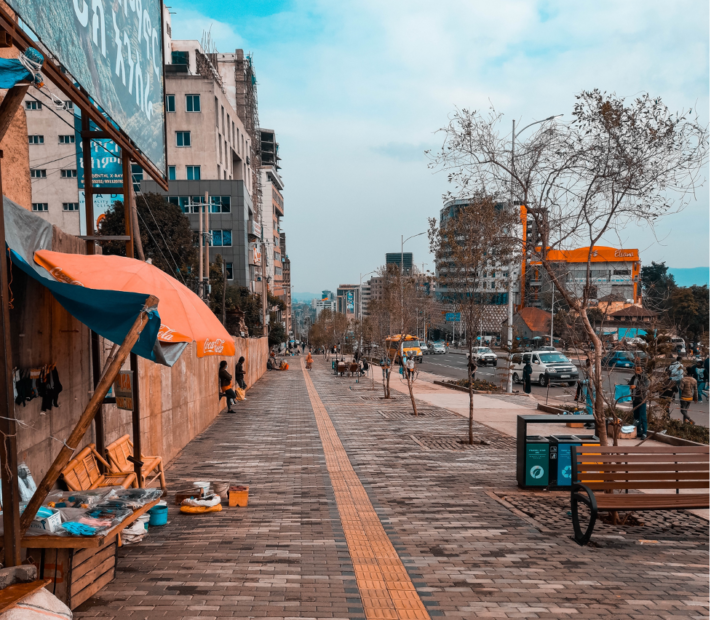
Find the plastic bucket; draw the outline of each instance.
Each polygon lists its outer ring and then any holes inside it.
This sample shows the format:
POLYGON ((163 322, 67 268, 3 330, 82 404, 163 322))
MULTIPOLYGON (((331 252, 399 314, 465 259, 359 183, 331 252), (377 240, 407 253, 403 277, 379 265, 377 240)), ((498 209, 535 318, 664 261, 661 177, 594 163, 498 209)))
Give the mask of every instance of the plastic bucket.
POLYGON ((149 526, 161 526, 167 524, 168 514, 168 510, 167 506, 156 505, 148 511, 150 516, 149 521, 149 526))

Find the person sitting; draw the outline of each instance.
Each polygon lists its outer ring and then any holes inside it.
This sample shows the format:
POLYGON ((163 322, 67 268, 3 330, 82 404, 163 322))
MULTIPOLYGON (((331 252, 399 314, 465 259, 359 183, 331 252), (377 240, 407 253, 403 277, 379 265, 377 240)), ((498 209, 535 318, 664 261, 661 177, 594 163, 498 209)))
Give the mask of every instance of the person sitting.
POLYGON ((233 413, 232 404, 236 399, 236 394, 232 387, 232 375, 227 370, 227 362, 225 361, 220 362, 218 377, 219 377, 220 389, 222 393, 226 396, 228 408, 226 412, 233 413))

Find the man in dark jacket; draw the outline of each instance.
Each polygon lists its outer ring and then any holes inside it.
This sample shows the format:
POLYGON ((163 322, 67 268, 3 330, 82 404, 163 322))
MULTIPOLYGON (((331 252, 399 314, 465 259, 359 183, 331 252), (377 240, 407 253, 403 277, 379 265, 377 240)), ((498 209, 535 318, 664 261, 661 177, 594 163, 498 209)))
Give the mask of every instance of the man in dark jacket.
POLYGON ((232 375, 227 370, 227 362, 225 361, 220 362, 218 377, 219 376, 220 392, 225 395, 227 400, 228 412, 232 413, 233 411, 231 407, 236 398, 236 394, 232 388, 232 375))
POLYGON ((650 383, 648 378, 641 366, 636 365, 634 374, 628 383, 631 389, 632 402, 633 406, 633 413, 637 428, 638 437, 642 439, 647 439, 647 406, 648 392, 650 383))
POLYGON ((244 380, 245 373, 244 366, 245 359, 242 355, 238 361, 235 370, 235 378, 238 386, 242 389, 246 389, 246 384, 244 380))

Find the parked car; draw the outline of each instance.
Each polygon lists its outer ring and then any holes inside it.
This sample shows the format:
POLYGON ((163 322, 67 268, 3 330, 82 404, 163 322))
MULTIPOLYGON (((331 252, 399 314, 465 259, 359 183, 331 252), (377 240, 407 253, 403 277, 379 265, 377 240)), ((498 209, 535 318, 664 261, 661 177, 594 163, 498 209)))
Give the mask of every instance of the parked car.
POLYGON ((433 353, 432 349, 432 345, 429 344, 421 341, 420 344, 420 348, 423 356, 425 355, 429 355, 433 353))
POLYGON ((478 366, 488 365, 497 366, 498 359, 495 353, 488 347, 475 347, 473 350, 473 356, 478 366))
POLYGON ((608 368, 634 368, 636 359, 642 362, 647 358, 646 353, 639 351, 619 351, 613 351, 604 356, 601 362, 602 366, 608 368))
POLYGON ((444 343, 437 342, 432 345, 434 355, 435 354, 443 354, 447 353, 447 349, 444 343))
POLYGON ((514 383, 522 383, 523 377, 523 368, 527 361, 531 362, 532 370, 531 381, 545 387, 550 379, 551 384, 556 383, 566 383, 570 386, 574 386, 579 379, 579 372, 575 365, 562 353, 537 350, 529 353, 517 354, 513 355, 513 373, 512 378, 514 383))

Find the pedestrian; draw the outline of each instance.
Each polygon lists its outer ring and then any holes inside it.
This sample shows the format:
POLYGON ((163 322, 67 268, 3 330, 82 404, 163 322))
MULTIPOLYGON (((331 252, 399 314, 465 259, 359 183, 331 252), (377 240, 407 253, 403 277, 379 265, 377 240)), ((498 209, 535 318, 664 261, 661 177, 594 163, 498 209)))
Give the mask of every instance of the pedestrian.
POLYGON ((227 370, 227 361, 222 361, 219 366, 219 370, 218 374, 221 393, 226 396, 228 409, 227 412, 232 413, 234 412, 231 407, 236 398, 236 394, 232 388, 232 375, 227 370))
POLYGON ((467 369, 471 376, 471 382, 473 383, 476 379, 476 374, 477 366, 476 361, 473 355, 469 355, 468 360, 467 369))
POLYGON ((363 375, 367 374, 369 368, 369 364, 368 363, 367 358, 364 357, 362 360, 362 373, 363 375))
MULTIPOLYGON (((705 370, 702 361, 697 361, 694 371, 693 375, 697 382, 698 396, 698 401, 702 403, 703 397, 703 391, 706 386, 705 379, 705 370)), ((708 395, 707 400, 708 402, 708 395)))
POLYGON ((677 383, 671 377, 669 369, 667 369, 665 379, 660 391, 661 400, 661 404, 666 413, 666 417, 669 418, 671 413, 671 406, 674 400, 675 395, 678 391, 677 383))
POLYGON ((306 359, 306 366, 309 371, 312 369, 312 365, 313 361, 312 356, 310 350, 309 352, 306 359))
POLYGON ((682 379, 681 384, 680 403, 681 401, 681 411, 684 423, 688 422, 691 424, 695 424, 688 414, 688 411, 692 401, 695 402, 699 401, 697 382, 694 376, 695 374, 695 368, 691 366, 688 370, 687 375, 682 379))
POLYGON ((246 390, 247 386, 244 380, 245 373, 244 366, 245 359, 242 355, 238 360, 235 369, 235 379, 238 385, 241 389, 246 390))
POLYGON ((637 427, 638 437, 646 440, 648 427, 647 422, 647 401, 649 385, 649 380, 646 374, 640 365, 636 365, 634 374, 628 383, 631 390, 633 409, 633 414, 637 427))
POLYGON ((677 356, 676 361, 671 364, 668 369, 670 374, 671 379, 675 382, 677 387, 677 391, 680 393, 681 387, 681 382, 685 374, 681 356, 677 356))
POLYGON ((576 402, 580 401, 583 402, 586 400, 586 393, 587 387, 589 383, 589 378, 591 371, 591 360, 587 357, 585 367, 582 373, 577 382, 576 393, 574 401, 576 402))
POLYGON ((412 352, 410 352, 405 362, 405 366, 406 378, 410 379, 414 379, 415 361, 412 352))
POLYGON ((360 357, 360 351, 357 349, 354 355, 354 361, 357 362, 359 361, 360 357))
POLYGON ((526 394, 531 394, 531 383, 532 367, 530 363, 530 355, 527 359, 523 369, 523 385, 524 383, 523 389, 526 394))

